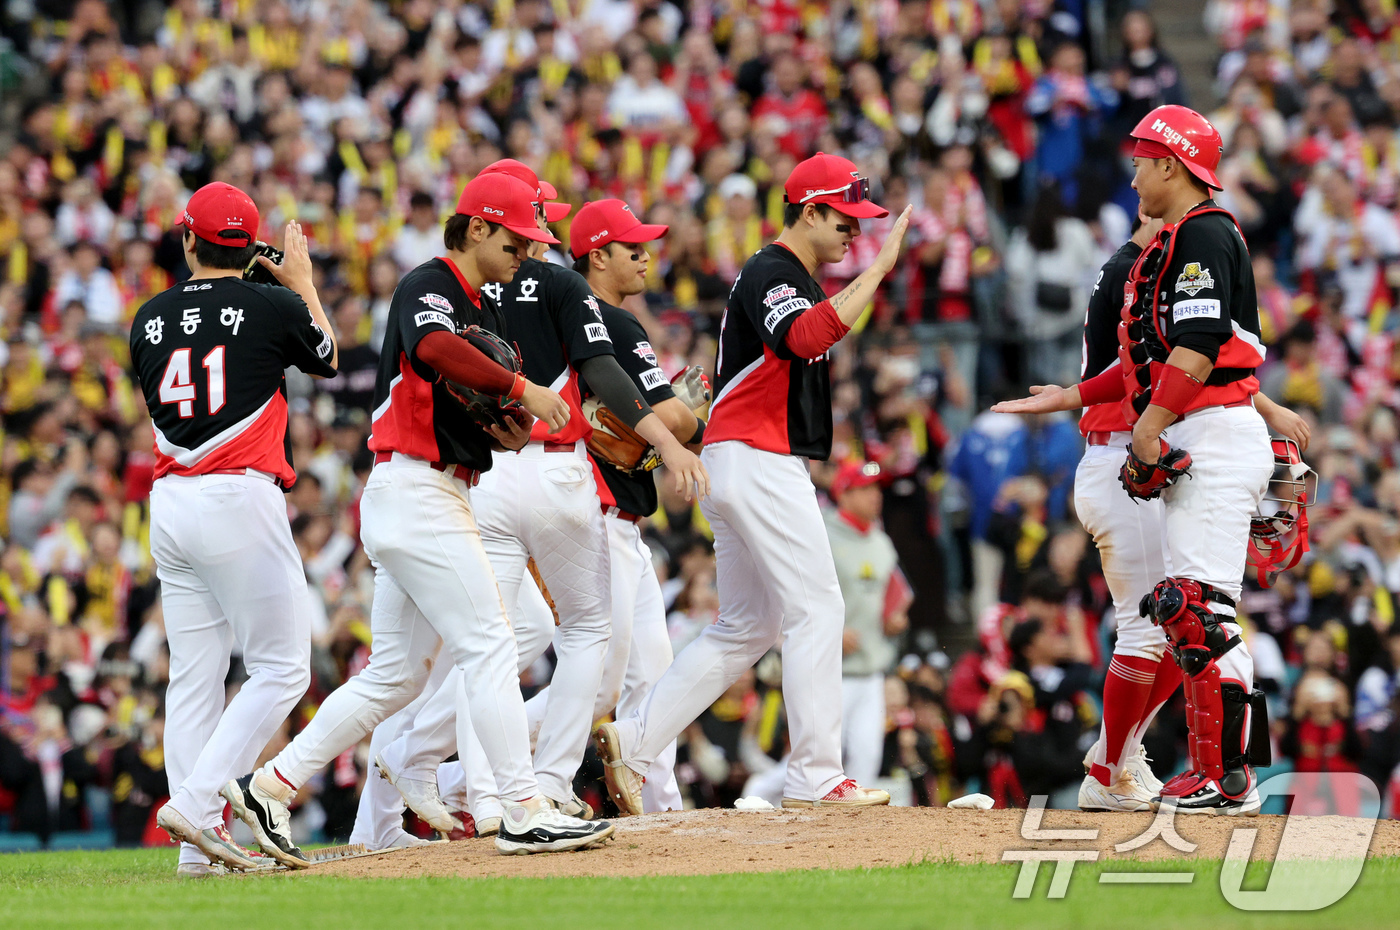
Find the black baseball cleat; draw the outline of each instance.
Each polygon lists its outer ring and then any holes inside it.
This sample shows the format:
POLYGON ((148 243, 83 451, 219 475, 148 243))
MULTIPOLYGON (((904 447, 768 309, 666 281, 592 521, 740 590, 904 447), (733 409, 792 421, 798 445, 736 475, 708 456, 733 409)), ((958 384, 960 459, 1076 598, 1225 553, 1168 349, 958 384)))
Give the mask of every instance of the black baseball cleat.
POLYGON ((561 813, 540 796, 517 805, 508 806, 495 839, 496 847, 501 854, 512 855, 579 850, 602 844, 615 833, 615 827, 607 821, 585 821, 561 813))
POLYGON ((307 869, 313 864, 291 840, 288 803, 296 791, 275 776, 259 771, 228 782, 219 793, 230 803, 233 813, 251 829, 260 847, 271 857, 290 869, 307 869))
POLYGON ((1203 777, 1193 786, 1188 786, 1187 793, 1177 796, 1160 796, 1154 800, 1154 808, 1170 807, 1183 814, 1204 814, 1233 816, 1258 814, 1262 804, 1253 769, 1247 768, 1228 771, 1220 781, 1203 777))

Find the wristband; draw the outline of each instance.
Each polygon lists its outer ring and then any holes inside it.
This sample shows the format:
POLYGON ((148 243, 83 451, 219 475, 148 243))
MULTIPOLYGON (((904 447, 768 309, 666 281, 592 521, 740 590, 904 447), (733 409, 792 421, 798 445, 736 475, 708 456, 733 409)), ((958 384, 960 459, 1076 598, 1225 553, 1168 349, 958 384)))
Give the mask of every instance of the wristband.
POLYGON ((1177 416, 1181 416, 1204 387, 1203 382, 1182 369, 1166 363, 1153 388, 1151 399, 1151 404, 1165 409, 1177 416))
POLYGON ((510 400, 519 401, 523 396, 528 381, 522 373, 514 373, 514 380, 512 386, 507 395, 510 400))
POLYGON ((702 441, 706 423, 706 421, 697 419, 697 426, 695 431, 691 438, 687 440, 687 444, 695 444, 702 441))

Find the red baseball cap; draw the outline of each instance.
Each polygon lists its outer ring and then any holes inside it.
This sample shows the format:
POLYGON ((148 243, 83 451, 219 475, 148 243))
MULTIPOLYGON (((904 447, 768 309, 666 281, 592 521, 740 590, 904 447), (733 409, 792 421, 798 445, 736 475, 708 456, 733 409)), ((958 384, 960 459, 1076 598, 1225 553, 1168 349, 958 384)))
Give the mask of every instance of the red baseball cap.
POLYGON ((175 225, 189 229, 194 235, 211 243, 239 248, 250 245, 256 241, 260 225, 259 211, 251 198, 241 190, 224 182, 212 182, 200 188, 191 196, 182 215, 175 225))
POLYGON ((568 216, 572 209, 572 204, 553 202, 558 200, 558 193, 554 186, 539 178, 529 166, 517 160, 508 158, 496 161, 484 168, 479 174, 500 173, 515 177, 536 188, 537 197, 543 204, 547 222, 557 222, 568 216))
POLYGON ((853 460, 842 463, 830 487, 830 495, 834 500, 850 490, 868 486, 879 482, 882 474, 880 466, 876 462, 853 460))
POLYGON ((624 201, 617 199, 606 199, 585 204, 570 226, 570 250, 575 258, 580 258, 593 249, 601 247, 611 242, 634 244, 655 240, 667 234, 669 227, 665 225, 643 223, 632 213, 631 209, 624 201))
POLYGON ((854 218, 878 218, 888 216, 888 211, 867 199, 870 191, 869 179, 860 176, 857 166, 848 159, 820 152, 796 165, 785 185, 785 200, 791 204, 821 203, 830 205, 845 215, 854 218))
POLYGON ((509 174, 483 172, 465 186, 457 204, 456 213, 481 218, 504 226, 512 232, 535 241, 556 244, 561 241, 539 228, 536 220, 538 203, 536 189, 509 174))

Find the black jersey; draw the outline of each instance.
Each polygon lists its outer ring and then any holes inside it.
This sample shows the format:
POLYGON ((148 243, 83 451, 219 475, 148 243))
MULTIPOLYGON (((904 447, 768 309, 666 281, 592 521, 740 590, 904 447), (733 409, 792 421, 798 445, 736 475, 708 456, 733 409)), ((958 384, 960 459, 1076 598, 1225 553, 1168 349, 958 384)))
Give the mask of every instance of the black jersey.
MULTIPOLYGON (((630 312, 599 300, 602 317, 608 329, 619 364, 636 385, 648 406, 675 396, 669 380, 659 366, 657 357, 641 324, 630 312)), ((657 510, 658 496, 654 477, 649 471, 630 474, 596 456, 592 456, 599 497, 604 506, 614 506, 626 513, 638 516, 649 516, 657 510)), ((592 394, 585 381, 581 386, 585 396, 592 394)))
POLYGON ((1090 296, 1084 330, 1084 359, 1082 380, 1090 379, 1118 361, 1118 329, 1124 297, 1124 289, 1134 265, 1143 248, 1131 240, 1118 249, 1101 268, 1090 296))
POLYGON ((491 285, 488 293, 499 301, 508 339, 514 343, 520 355, 525 375, 530 381, 558 392, 571 407, 571 419, 559 433, 550 434, 543 421, 536 422, 531 439, 569 444, 587 438, 591 430, 581 411, 577 369, 586 359, 615 353, 600 308, 585 279, 574 271, 536 258, 524 261, 509 285, 491 285))
POLYGON ((453 399, 438 372, 415 357, 418 342, 430 332, 445 331, 457 334, 473 323, 498 334, 502 331, 500 317, 491 300, 476 292, 451 260, 437 257, 413 269, 400 282, 392 296, 376 382, 369 448, 377 453, 395 451, 431 461, 462 465, 482 472, 492 467, 492 437, 466 413, 464 406, 453 399))
POLYGON ((732 287, 722 320, 714 386, 715 396, 705 434, 705 444, 735 439, 761 450, 825 460, 830 454, 833 436, 829 363, 826 355, 812 360, 798 357, 785 346, 785 334, 799 315, 827 298, 821 287, 797 257, 783 245, 774 242, 749 259, 732 287))
MULTIPOLYGON (((1121 321, 1126 286, 1134 266, 1143 248, 1131 240, 1121 247, 1102 267, 1090 296, 1084 329, 1084 343, 1082 380, 1087 380, 1118 363, 1118 328, 1121 321)), ((1080 418, 1081 433, 1125 431, 1130 429, 1120 404, 1115 402, 1085 408, 1080 418)))
POLYGON ((314 321, 304 300, 286 287, 253 284, 234 276, 186 281, 154 296, 136 312, 130 335, 131 360, 153 422, 157 479, 167 474, 198 475, 226 469, 250 468, 268 472, 290 487, 296 480, 287 428, 288 416, 284 371, 292 365, 311 375, 334 376, 332 339, 314 321))

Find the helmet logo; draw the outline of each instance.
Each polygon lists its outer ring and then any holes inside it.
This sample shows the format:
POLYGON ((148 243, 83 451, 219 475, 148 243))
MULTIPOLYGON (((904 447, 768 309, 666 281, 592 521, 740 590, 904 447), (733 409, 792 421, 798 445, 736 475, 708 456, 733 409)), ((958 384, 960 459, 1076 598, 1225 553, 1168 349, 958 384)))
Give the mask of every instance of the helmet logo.
POLYGON ((1194 158, 1199 154, 1200 148, 1174 129, 1168 126, 1165 120, 1159 118, 1153 122, 1151 129, 1160 135, 1168 146, 1178 146, 1184 155, 1194 158))

